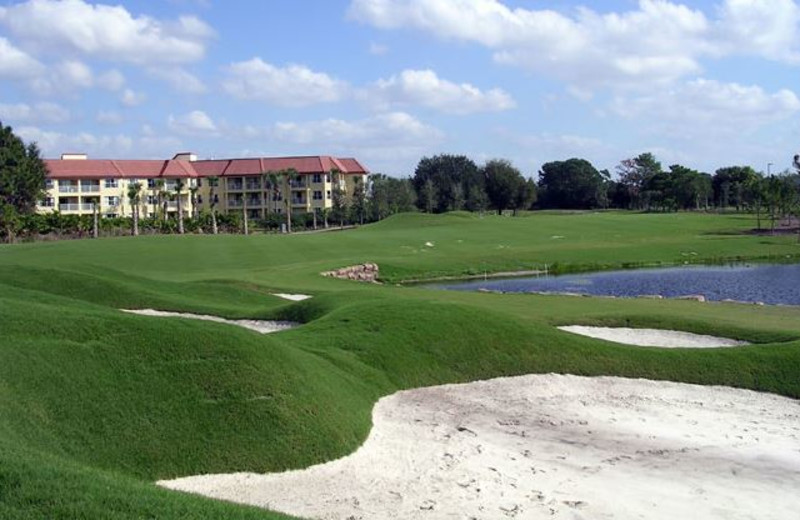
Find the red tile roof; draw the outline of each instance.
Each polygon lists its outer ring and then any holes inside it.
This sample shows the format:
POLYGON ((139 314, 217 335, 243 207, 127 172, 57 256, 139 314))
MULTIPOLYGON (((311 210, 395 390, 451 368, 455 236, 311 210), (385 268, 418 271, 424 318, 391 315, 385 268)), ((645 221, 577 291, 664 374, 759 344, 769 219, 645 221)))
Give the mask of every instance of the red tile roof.
POLYGON ((346 174, 368 174, 368 170, 356 160, 351 158, 341 159, 329 156, 307 156, 301 157, 220 159, 194 161, 178 160, 59 160, 53 159, 45 161, 52 178, 187 178, 217 176, 221 177, 232 176, 257 175, 262 173, 293 169, 302 174, 327 173, 335 169, 346 174))
POLYGON ((181 160, 85 160, 44 160, 48 169, 50 178, 136 178, 183 178, 198 177, 197 173, 190 162, 181 160))

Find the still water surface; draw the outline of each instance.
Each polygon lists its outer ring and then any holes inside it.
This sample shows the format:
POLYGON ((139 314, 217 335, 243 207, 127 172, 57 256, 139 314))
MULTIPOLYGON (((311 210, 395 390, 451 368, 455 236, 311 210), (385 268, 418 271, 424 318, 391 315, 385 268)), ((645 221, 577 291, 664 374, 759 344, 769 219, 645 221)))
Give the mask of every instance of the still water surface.
POLYGON ((570 275, 437 283, 424 286, 439 289, 474 291, 481 289, 496 291, 524 293, 529 292, 562 292, 623 297, 632 297, 646 295, 661 295, 665 297, 677 297, 687 295, 703 295, 709 300, 722 300, 727 299, 774 304, 800 305, 800 264, 772 265, 696 266, 671 268, 616 271, 570 275))

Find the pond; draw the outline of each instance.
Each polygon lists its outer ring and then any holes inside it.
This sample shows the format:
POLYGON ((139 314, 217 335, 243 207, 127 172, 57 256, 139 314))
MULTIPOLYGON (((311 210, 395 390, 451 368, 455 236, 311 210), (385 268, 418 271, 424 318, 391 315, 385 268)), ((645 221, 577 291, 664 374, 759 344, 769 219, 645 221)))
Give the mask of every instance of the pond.
POLYGON ((553 276, 479 280, 425 284, 429 288, 469 291, 485 290, 515 293, 569 293, 623 297, 633 297, 649 295, 660 295, 668 299, 689 295, 702 295, 708 300, 731 300, 777 304, 800 305, 800 264, 764 265, 699 266, 615 271, 553 276))

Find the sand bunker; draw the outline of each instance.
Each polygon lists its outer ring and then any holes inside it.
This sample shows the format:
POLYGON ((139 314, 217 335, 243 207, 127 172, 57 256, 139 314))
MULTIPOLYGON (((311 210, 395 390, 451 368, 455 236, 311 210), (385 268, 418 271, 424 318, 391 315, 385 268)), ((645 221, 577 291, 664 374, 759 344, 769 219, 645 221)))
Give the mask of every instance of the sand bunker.
POLYGON ((268 508, 303 517, 326 519, 399 519, 612 518, 795 519, 800 503, 800 403, 790 399, 738 389, 638 380, 551 375, 535 375, 400 392, 380 400, 373 412, 374 427, 366 443, 354 454, 339 460, 298 471, 264 475, 248 473, 196 476, 157 483, 165 487, 268 508))
POLYGON ((686 332, 654 329, 595 327, 587 326, 563 326, 558 328, 564 331, 576 334, 628 345, 671 348, 704 348, 731 347, 747 345, 750 343, 731 339, 690 333, 686 332))
POLYGON ((312 296, 303 294, 298 294, 278 293, 274 293, 271 295, 284 299, 294 301, 301 301, 312 298, 312 296))
POLYGON ((210 321, 243 327, 264 334, 276 332, 293 328, 299 325, 298 323, 286 321, 246 320, 230 320, 215 316, 163 311, 148 309, 135 310, 121 309, 124 312, 141 315, 157 317, 176 317, 210 321))

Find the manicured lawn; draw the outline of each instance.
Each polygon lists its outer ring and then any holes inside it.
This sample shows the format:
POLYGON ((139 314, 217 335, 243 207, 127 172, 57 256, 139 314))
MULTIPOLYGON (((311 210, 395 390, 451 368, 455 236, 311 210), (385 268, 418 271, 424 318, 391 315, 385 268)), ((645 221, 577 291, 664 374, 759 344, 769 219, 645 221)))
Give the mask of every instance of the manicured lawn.
POLYGON ((441 216, 405 215, 353 231, 287 236, 213 236, 147 237, 0 246, 0 517, 5 518, 208 518, 280 518, 276 514, 159 490, 151 483, 156 479, 210 472, 273 471, 299 467, 343 455, 355 449, 369 432, 371 407, 379 397, 403 388, 535 372, 617 375, 744 387, 800 398, 800 308, 667 301, 629 300, 443 292, 387 284, 379 286, 321 278, 319 271, 369 261, 378 263, 386 281, 494 271, 547 268, 567 270, 750 258, 784 259, 800 256, 795 237, 753 237, 736 233, 754 226, 751 218, 736 216, 539 213, 516 218, 459 214, 441 216), (667 350, 625 347, 559 332, 554 326, 568 323, 652 326, 718 334, 749 340, 759 345, 735 349, 667 350), (241 317, 298 319, 306 324, 298 329, 266 336, 221 324, 123 314, 116 309, 147 307, 241 317), (271 292, 309 292, 315 298, 296 304, 271 296, 271 292))

